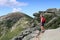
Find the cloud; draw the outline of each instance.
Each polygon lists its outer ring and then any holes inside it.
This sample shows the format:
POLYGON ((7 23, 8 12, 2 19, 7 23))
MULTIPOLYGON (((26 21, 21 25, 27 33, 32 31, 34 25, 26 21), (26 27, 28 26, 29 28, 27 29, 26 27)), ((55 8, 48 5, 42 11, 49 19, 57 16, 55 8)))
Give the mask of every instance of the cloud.
POLYGON ((18 12, 22 10, 21 8, 13 8, 12 12, 18 12))
POLYGON ((16 7, 23 6, 27 6, 28 4, 29 3, 21 2, 20 2, 16 0, 0 0, 0 6, 12 7, 16 7))

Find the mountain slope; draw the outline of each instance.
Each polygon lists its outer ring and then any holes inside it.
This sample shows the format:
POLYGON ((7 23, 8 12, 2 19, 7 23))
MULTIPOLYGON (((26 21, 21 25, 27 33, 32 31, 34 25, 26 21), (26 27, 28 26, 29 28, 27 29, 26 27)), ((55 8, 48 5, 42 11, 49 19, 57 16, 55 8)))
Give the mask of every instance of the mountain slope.
MULTIPOLYGON (((13 25, 8 28, 7 28, 7 30, 5 29, 5 31, 4 31, 5 33, 1 35, 0 40, 9 40, 15 36, 17 36, 24 29, 31 26, 29 26, 29 23, 33 18, 30 17, 31 17, 25 14, 22 14, 23 16, 20 16, 20 14, 17 12, 17 13, 13 13, 13 15, 12 14, 10 14, 7 16, 9 18, 10 21, 12 19, 12 22, 15 20, 15 23, 11 23, 8 21, 8 23, 13 24, 13 25), (20 19, 16 21, 15 19, 20 19), (15 18, 15 17, 17 17, 15 18), (9 16, 9 17, 8 16, 9 16), (20 18, 19 18, 20 17, 20 18), (6 31, 6 32, 5 31, 6 31)), ((4 18, 6 18, 5 16, 2 20, 3 20, 4 18)), ((4 19, 7 20, 7 19, 4 19)), ((8 26, 5 26, 8 27, 8 26)), ((1 31, 2 32, 3 30, 1 31)), ((4 22, 5 22, 5 21, 4 22)), ((7 22, 6 22, 7 23, 7 22)), ((2 28, 2 27, 1 27, 2 28)))

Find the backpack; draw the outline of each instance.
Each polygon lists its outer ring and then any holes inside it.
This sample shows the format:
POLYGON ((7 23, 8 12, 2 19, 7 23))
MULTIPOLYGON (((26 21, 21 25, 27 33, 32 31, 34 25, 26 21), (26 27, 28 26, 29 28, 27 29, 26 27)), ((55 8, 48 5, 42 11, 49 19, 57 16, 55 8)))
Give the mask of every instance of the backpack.
POLYGON ((42 17, 42 22, 45 23, 46 21, 45 17, 42 17))

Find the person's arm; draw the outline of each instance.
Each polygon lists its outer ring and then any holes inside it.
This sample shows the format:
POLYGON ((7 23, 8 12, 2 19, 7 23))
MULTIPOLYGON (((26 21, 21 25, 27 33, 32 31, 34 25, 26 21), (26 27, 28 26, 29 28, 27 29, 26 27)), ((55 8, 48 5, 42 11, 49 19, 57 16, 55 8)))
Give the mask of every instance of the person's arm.
POLYGON ((42 22, 42 17, 41 19, 41 24, 42 22))

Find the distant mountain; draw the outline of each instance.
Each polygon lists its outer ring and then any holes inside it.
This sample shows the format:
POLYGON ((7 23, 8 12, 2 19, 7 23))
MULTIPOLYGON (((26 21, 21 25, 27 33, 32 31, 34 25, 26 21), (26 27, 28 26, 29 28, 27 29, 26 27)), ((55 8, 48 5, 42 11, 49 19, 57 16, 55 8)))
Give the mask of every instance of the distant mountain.
MULTIPOLYGON (((19 12, 13 12, 15 13, 10 13, 6 15, 0 17, 0 36, 1 38, 4 37, 2 38, 6 37, 7 39, 5 40, 9 40, 8 36, 2 36, 4 35, 11 35, 11 37, 10 38, 15 36, 15 35, 19 35, 17 34, 21 32, 19 31, 23 31, 21 30, 28 27, 30 27, 29 24, 29 23, 33 18, 23 13, 19 12), (12 33, 14 33, 14 35, 12 35, 12 33), (14 32, 12 32, 12 31, 13 31, 14 32), (16 33, 15 34, 15 32, 16 32, 16 33), (8 34, 6 34, 6 33, 7 33, 8 34), (11 33, 11 34, 10 34, 10 33, 11 33)), ((2 39, 0 40, 4 40, 6 39, 2 39)))

